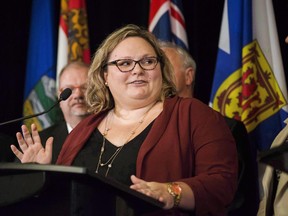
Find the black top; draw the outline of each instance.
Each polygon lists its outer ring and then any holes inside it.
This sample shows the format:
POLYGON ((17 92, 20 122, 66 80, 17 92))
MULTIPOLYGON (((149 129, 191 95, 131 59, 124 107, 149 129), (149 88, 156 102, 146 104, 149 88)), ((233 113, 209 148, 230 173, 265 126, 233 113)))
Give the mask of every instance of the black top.
MULTIPOLYGON (((136 161, 139 149, 141 145, 144 141, 152 126, 153 122, 144 129, 141 133, 124 145, 122 149, 117 156, 114 161, 108 173, 107 177, 112 178, 118 181, 127 185, 131 185, 130 176, 136 173, 136 161)), ((96 128, 93 134, 76 157, 72 165, 75 166, 87 167, 90 172, 95 173, 98 162, 103 141, 103 136, 100 131, 96 128)), ((105 142, 105 150, 102 156, 102 162, 104 163, 114 154, 118 147, 114 145, 106 139, 105 142)), ((99 166, 98 174, 105 175, 108 167, 103 165, 103 167, 99 166)))

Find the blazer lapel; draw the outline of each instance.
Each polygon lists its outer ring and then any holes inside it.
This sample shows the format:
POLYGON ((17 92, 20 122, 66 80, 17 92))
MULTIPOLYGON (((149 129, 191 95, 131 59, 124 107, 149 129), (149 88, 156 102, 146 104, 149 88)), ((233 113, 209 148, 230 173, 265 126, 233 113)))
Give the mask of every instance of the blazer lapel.
POLYGON ((136 176, 140 176, 141 169, 143 160, 145 156, 158 142, 165 130, 170 120, 171 113, 172 113, 176 103, 177 103, 178 98, 176 95, 175 97, 167 99, 165 99, 163 106, 163 110, 161 114, 157 117, 148 135, 141 146, 137 159, 137 163, 136 168, 137 166, 136 172, 136 176))

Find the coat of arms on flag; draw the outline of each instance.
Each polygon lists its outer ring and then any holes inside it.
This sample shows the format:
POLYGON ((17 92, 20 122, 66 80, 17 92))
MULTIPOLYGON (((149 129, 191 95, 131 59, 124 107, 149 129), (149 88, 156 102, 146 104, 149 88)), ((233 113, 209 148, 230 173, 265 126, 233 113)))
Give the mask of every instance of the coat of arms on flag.
POLYGON ((287 91, 284 72, 280 52, 276 26, 273 12, 271 2, 267 1, 263 3, 259 0, 226 0, 224 6, 217 60, 212 89, 210 104, 214 109, 220 112, 225 116, 242 121, 245 125, 249 134, 252 143, 257 145, 258 150, 262 150, 269 149, 273 140, 279 132, 284 126, 284 120, 288 117, 287 112, 287 91), (273 24, 267 26, 268 22, 273 24))
MULTIPOLYGON (((24 97, 23 115, 27 116, 40 113, 50 108, 57 101, 55 80, 56 70, 56 45, 54 25, 53 1, 48 1, 34 0, 32 4, 32 11, 30 31, 29 45, 26 72, 26 77, 24 97)), ((49 127, 57 121, 57 117, 60 113, 60 109, 53 109, 51 112, 31 119, 25 120, 25 124, 30 128, 30 125, 34 122, 39 130, 49 127)))
POLYGON ((248 132, 251 132, 259 124, 264 120, 276 113, 287 103, 285 98, 277 82, 273 72, 262 51, 256 39, 254 41, 244 47, 243 49, 242 68, 235 71, 221 84, 216 93, 212 104, 213 108, 225 116, 240 120, 245 124, 248 132))

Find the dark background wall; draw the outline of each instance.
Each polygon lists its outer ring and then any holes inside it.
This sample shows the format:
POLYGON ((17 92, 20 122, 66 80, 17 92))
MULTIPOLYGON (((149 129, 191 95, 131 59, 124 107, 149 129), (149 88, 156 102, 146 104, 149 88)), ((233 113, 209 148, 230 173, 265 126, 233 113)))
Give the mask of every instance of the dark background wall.
MULTIPOLYGON (((0 122, 2 122, 22 116, 23 94, 24 88, 26 63, 30 21, 30 16, 32 0, 7 0, 1 2, 0 23, 0 39, 1 43, 0 54, 0 100, 1 98, 0 122)), ((190 50, 197 63, 196 87, 195 91, 196 97, 208 104, 211 88, 215 64, 216 60, 217 50, 224 0, 183 0, 185 18, 190 50)), ((117 28, 125 24, 132 23, 147 27, 148 26, 149 4, 150 0, 87 0, 87 7, 91 54, 93 54, 103 39, 110 33, 117 28)), ((288 79, 288 45, 284 43, 285 38, 288 34, 288 0, 273 0, 280 44, 286 76, 288 79)), ((20 124, 11 124, 13 125, 0 126, 0 132, 9 134, 14 136, 15 132, 20 130, 20 124)), ((59 14, 59 10, 60 0, 50 0, 54 2, 56 14, 59 14)), ((58 22, 55 27, 58 29, 58 22)))

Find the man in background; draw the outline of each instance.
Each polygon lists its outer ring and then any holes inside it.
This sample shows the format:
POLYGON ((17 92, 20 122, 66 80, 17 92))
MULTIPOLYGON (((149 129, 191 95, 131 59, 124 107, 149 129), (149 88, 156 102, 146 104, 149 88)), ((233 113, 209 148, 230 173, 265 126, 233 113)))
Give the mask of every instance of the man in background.
MULTIPOLYGON (((230 216, 243 215, 256 215, 258 207, 258 180, 257 171, 256 152, 256 148, 254 148, 250 145, 247 131, 243 123, 232 118, 224 117, 232 133, 237 145, 239 165, 238 188, 233 201, 229 207, 228 212, 230 216)), ((188 52, 182 48, 172 43, 160 41, 160 46, 170 61, 174 69, 176 81, 176 86, 179 97, 189 98, 193 97, 194 85, 195 85, 196 65, 194 60, 188 52)))
POLYGON ((78 123, 88 115, 86 102, 85 99, 85 93, 89 67, 88 65, 79 61, 73 61, 75 62, 68 63, 61 71, 59 75, 58 94, 60 94, 64 89, 69 88, 73 91, 69 98, 64 101, 60 101, 60 107, 62 111, 65 120, 60 122, 44 130, 39 133, 41 138, 43 145, 50 136, 54 137, 53 146, 52 163, 55 163, 59 154, 63 144, 67 136, 78 123))
MULTIPOLYGON (((69 98, 64 101, 60 101, 60 108, 62 112, 63 116, 59 116, 60 121, 50 127, 39 132, 41 140, 44 145, 49 137, 54 137, 53 146, 52 163, 55 163, 59 154, 63 144, 67 136, 76 125, 83 119, 88 115, 87 108, 84 95, 86 90, 86 84, 88 75, 89 65, 86 64, 79 61, 73 61, 75 62, 68 63, 61 71, 59 75, 58 92, 58 96, 65 88, 69 88, 73 91, 69 98)), ((11 162, 15 160, 15 155, 12 154, 10 147, 11 144, 17 142, 17 140, 4 134, 0 135, 1 140, 0 157, 0 162, 11 162)))
MULTIPOLYGON (((63 116, 59 116, 60 121, 50 127, 39 132, 42 144, 45 144, 47 139, 50 137, 54 137, 52 151, 52 164, 55 164, 58 156, 66 138, 68 135, 78 123, 89 115, 86 103, 85 96, 86 86, 88 75, 89 66, 79 61, 73 61, 75 62, 68 63, 61 71, 59 75, 58 90, 58 96, 64 89, 69 88, 72 90, 72 95, 64 101, 60 101, 60 106, 63 116)), ((40 212, 44 215, 50 216, 52 211, 57 215, 63 215, 62 213, 67 211, 67 207, 70 203, 69 198, 71 194, 70 193, 76 194, 78 191, 78 187, 82 184, 77 184, 77 188, 73 183, 73 189, 70 189, 69 183, 67 186, 67 179, 64 178, 60 185, 55 185, 53 178, 51 178, 51 182, 49 181, 45 183, 45 187, 41 186, 41 191, 35 191, 36 196, 32 195, 28 188, 23 194, 27 193, 28 195, 24 201, 20 200, 16 200, 17 202, 6 206, 0 207, 0 215, 36 215, 36 213, 40 212), (49 187, 49 192, 46 187, 47 186, 49 187)), ((24 175, 19 178, 16 176, 12 178, 13 182, 12 185, 17 183, 21 184, 31 178, 36 185, 35 187, 38 187, 39 182, 44 183, 42 179, 32 179, 30 172, 28 175, 24 175)), ((20 161, 16 156, 16 162, 20 161)), ((5 176, 2 181, 6 181, 5 176)))

